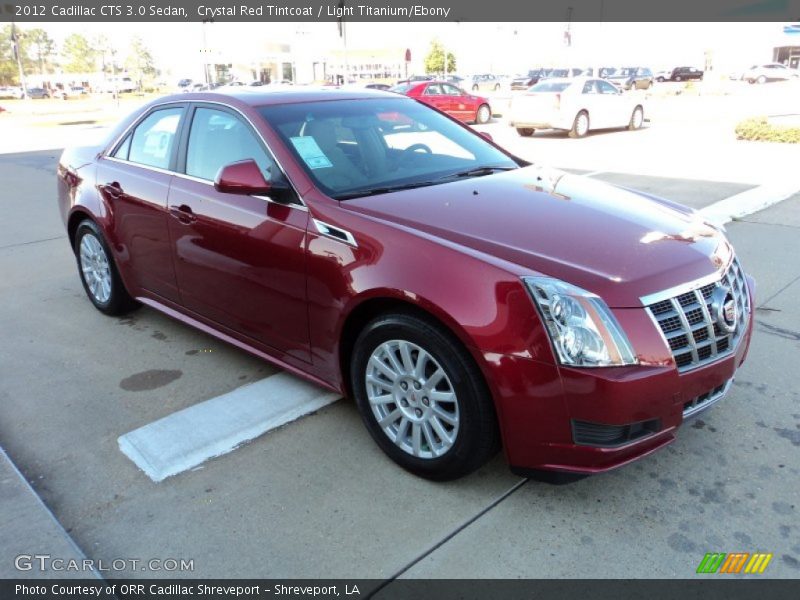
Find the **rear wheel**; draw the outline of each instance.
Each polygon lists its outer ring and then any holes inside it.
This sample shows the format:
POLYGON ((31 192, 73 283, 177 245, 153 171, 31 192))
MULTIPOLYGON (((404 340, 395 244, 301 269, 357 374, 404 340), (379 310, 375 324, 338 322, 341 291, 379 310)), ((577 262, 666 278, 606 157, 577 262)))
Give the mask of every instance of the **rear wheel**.
POLYGON ((588 133, 590 122, 588 113, 585 111, 580 111, 576 116, 571 129, 569 132, 569 137, 576 138, 584 137, 588 133))
POLYGON ((385 453, 400 466, 417 475, 434 480, 448 480, 460 477, 480 467, 493 455, 499 446, 499 435, 491 396, 477 367, 465 349, 447 330, 432 322, 410 314, 397 313, 379 317, 368 324, 357 339, 351 365, 351 384, 362 419, 373 438, 385 453))
POLYGON ((488 122, 491 118, 491 110, 489 106, 483 103, 478 109, 476 113, 476 122, 480 124, 484 124, 488 122))
POLYGON ((521 136, 525 137, 529 137, 533 135, 535 131, 535 129, 531 128, 516 128, 517 133, 521 136))
POLYGON ((472 91, 477 91, 479 90, 479 86, 476 84, 472 86, 472 91))
POLYGON ((87 295, 96 308, 107 315, 120 315, 129 312, 138 306, 137 302, 129 295, 122 282, 110 251, 97 224, 87 219, 79 225, 75 236, 74 249, 83 286, 87 295))
POLYGON ((629 122, 628 129, 631 130, 635 130, 641 128, 643 121, 643 109, 641 106, 637 106, 633 111, 629 122))
POLYGON ((500 84, 495 84, 494 89, 495 91, 499 91, 501 88, 500 84))

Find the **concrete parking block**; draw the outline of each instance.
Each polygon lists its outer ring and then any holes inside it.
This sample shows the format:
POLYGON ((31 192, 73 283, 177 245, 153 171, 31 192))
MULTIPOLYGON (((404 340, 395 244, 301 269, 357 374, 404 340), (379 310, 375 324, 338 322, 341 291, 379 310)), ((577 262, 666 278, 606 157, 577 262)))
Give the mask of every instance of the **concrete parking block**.
POLYGON ((271 430, 291 422, 338 400, 338 395, 284 372, 279 373, 179 411, 121 436, 118 440, 120 450, 127 456, 155 482, 198 466, 210 458, 218 457, 271 430))

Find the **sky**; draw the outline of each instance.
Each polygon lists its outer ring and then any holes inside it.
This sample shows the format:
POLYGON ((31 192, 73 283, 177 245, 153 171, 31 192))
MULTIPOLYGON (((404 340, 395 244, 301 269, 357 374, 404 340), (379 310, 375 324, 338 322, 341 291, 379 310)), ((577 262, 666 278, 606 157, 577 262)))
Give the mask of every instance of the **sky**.
MULTIPOLYGON (((778 45, 800 44, 800 40, 784 40, 781 23, 574 23, 570 25, 572 44, 569 48, 563 42, 566 23, 368 23, 352 22, 347 25, 348 49, 410 48, 412 55, 412 72, 421 71, 423 58, 432 39, 437 39, 455 54, 462 74, 487 71, 503 74, 520 73, 537 66, 579 66, 614 65, 649 66, 657 70, 682 65, 704 68, 706 52, 710 51, 716 70, 734 70, 772 60, 772 48, 778 45)), ((180 78, 202 67, 203 24, 199 23, 87 23, 78 25, 77 30, 89 37, 103 33, 118 42, 123 53, 131 37, 138 36, 143 39, 167 77, 180 78)), ((259 40, 293 44, 299 55, 327 56, 331 48, 342 48, 335 23, 234 23, 218 22, 205 26, 208 46, 232 51, 252 47, 251 41, 243 44, 242 40, 259 40)), ((59 42, 76 30, 75 23, 43 23, 43 27, 59 42)))

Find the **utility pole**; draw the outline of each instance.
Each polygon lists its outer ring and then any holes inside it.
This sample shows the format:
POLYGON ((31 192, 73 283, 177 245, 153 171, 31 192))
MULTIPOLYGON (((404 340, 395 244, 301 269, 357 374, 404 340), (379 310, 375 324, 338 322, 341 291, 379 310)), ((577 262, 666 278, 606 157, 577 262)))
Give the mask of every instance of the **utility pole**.
POLYGON ((206 32, 206 24, 213 21, 210 19, 202 19, 202 42, 203 46, 202 50, 203 58, 203 65, 204 77, 207 88, 211 84, 210 77, 208 67, 208 52, 206 32))
POLYGON ((344 18, 345 8, 345 0, 340 0, 338 4, 339 13, 341 16, 337 18, 338 24, 338 28, 339 34, 342 39, 343 43, 344 72, 342 85, 347 85, 348 80, 349 67, 347 49, 347 42, 346 23, 344 18))
POLYGON ((13 52, 17 62, 20 84, 22 88, 23 98, 28 98, 28 92, 25 77, 18 41, 18 37, 16 31, 15 23, 12 21, 11 37, 13 52))

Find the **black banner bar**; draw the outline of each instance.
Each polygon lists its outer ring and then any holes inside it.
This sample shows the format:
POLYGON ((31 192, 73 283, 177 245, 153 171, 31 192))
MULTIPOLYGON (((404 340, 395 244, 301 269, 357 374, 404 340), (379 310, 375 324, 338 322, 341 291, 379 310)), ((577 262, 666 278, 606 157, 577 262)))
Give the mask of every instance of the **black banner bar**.
POLYGON ((5 600, 83 600, 88 599, 115 600, 194 600, 201 598, 208 600, 255 600, 279 598, 326 600, 358 600, 370 598, 389 600, 619 600, 631 598, 646 598, 650 600, 741 600, 759 598, 774 600, 796 600, 798 593, 797 580, 770 580, 740 577, 728 578, 715 575, 699 575, 695 580, 493 580, 402 579, 389 581, 375 580, 192 580, 186 579, 164 580, 0 580, 0 599, 5 600))
POLYGON ((376 22, 434 22, 438 21, 509 22, 527 21, 544 22, 753 22, 788 22, 800 20, 800 1, 792 0, 526 0, 346 0, 343 4, 337 0, 220 0, 109 0, 105 2, 93 0, 0 0, 0 21, 35 22, 182 22, 206 20, 240 22, 334 22, 341 18, 351 21, 376 22))

